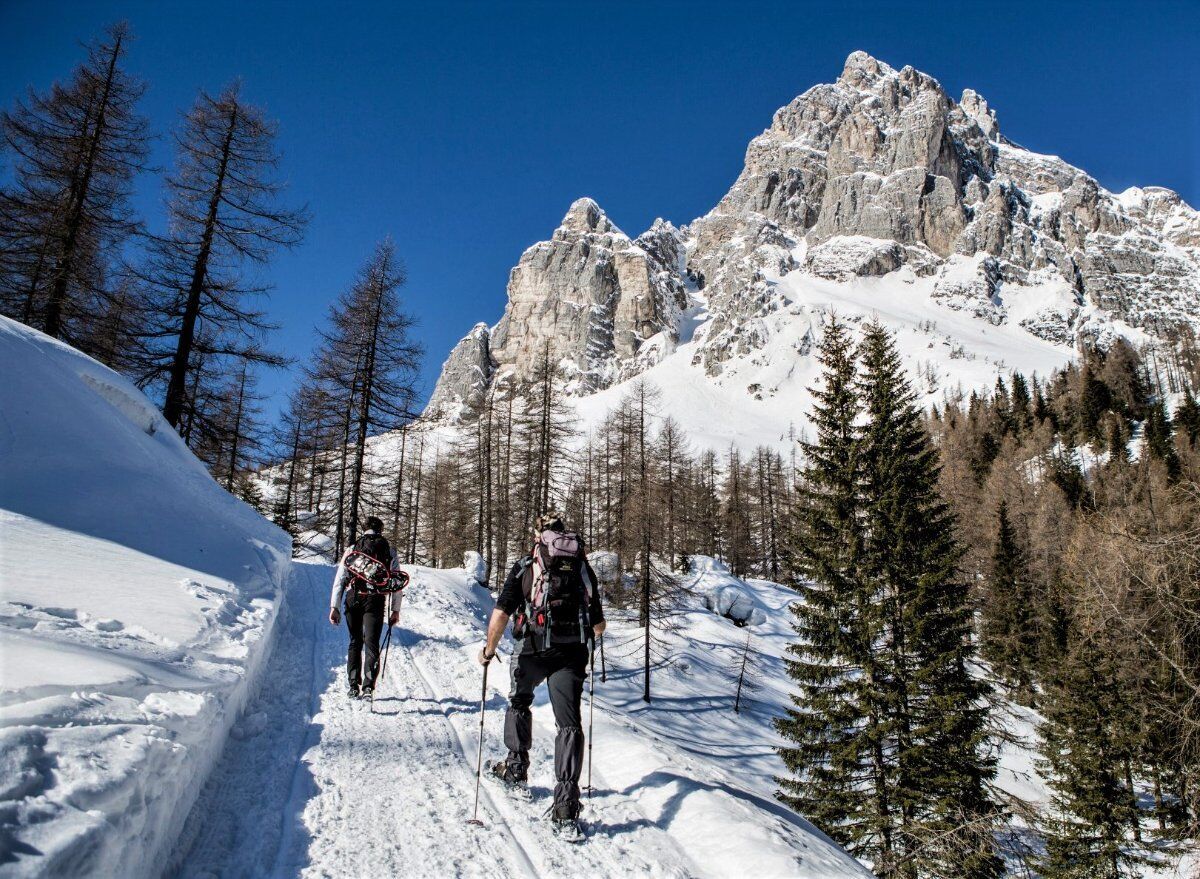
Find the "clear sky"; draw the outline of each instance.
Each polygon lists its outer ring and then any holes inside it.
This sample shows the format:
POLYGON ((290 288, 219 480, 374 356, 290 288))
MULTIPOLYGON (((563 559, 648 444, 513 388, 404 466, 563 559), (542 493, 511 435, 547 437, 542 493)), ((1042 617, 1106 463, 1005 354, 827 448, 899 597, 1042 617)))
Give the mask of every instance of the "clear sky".
MULTIPOLYGON (((428 393, 449 348, 477 321, 496 321, 503 311, 508 273, 526 247, 549 236, 575 197, 592 195, 624 231, 636 236, 660 215, 680 225, 710 210, 736 178, 747 142, 769 124, 773 111, 815 83, 835 80, 849 51, 862 48, 897 68, 908 63, 938 78, 953 97, 972 86, 990 102, 1006 135, 1031 149, 1060 155, 1118 191, 1133 184, 1169 186, 1200 206, 1200 1, 1116 3, 1008 2, 764 3, 742 2, 469 3, 227 2, 0 0, 0 100, 7 104, 30 84, 39 90, 68 73, 81 54, 78 44, 114 20, 128 19, 138 37, 127 64, 151 86, 142 106, 160 135, 170 130, 201 87, 214 90, 240 75, 246 96, 280 121, 284 166, 294 200, 307 203, 314 215, 303 246, 278 256, 269 270, 276 287, 268 311, 282 327, 275 344, 303 362, 330 300, 345 286, 378 239, 391 233, 410 270, 407 300, 427 349, 421 383, 428 393)), ((153 227, 161 228, 161 183, 149 174, 138 189, 137 206, 153 227)), ((284 393, 294 377, 282 372, 266 379, 264 390, 284 393)), ((153 160, 170 165, 169 143, 161 137, 153 160)))

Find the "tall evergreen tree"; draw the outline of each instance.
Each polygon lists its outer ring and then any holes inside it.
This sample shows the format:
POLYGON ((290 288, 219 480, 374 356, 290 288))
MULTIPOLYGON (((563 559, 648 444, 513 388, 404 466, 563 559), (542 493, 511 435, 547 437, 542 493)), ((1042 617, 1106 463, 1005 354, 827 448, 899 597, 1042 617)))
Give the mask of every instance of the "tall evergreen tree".
POLYGON ((893 804, 883 755, 885 708, 878 699, 873 633, 880 628, 874 603, 864 596, 860 566, 864 539, 857 421, 861 408, 855 384, 856 370, 852 340, 846 326, 835 318, 824 330, 816 355, 823 371, 820 386, 813 389, 814 405, 811 422, 815 441, 802 443, 804 456, 786 548, 798 579, 792 584, 804 597, 791 605, 798 642, 790 648, 785 668, 797 687, 791 705, 775 725, 788 743, 779 750, 788 774, 779 778, 779 800, 811 819, 854 854, 886 867, 893 863, 893 804))
POLYGON ((858 392, 866 416, 858 451, 862 475, 864 537, 861 567, 864 583, 878 604, 882 650, 879 656, 888 717, 885 729, 894 763, 890 791, 897 818, 896 857, 879 872, 901 876, 1000 876, 1003 871, 991 840, 996 809, 986 794, 986 784, 994 775, 994 759, 986 754, 986 686, 970 674, 972 612, 966 584, 958 568, 962 552, 956 539, 954 518, 938 490, 940 467, 937 452, 927 433, 892 338, 881 324, 873 322, 864 326, 858 392))
POLYGON ((1123 751, 1118 726, 1125 713, 1112 656, 1083 641, 1059 667, 1049 684, 1041 733, 1042 770, 1052 789, 1050 807, 1041 825, 1047 849, 1037 866, 1043 879, 1119 879, 1142 875, 1140 868, 1149 863, 1132 844, 1131 836, 1137 824, 1138 812, 1134 793, 1122 780, 1122 769, 1129 755, 1123 751))
POLYGON ((981 621, 983 652, 998 673, 1023 691, 1028 692, 1032 683, 1032 670, 1036 663, 1037 635, 1034 619, 1034 603, 1026 556, 1009 516, 1007 503, 1001 499, 996 516, 996 534, 981 621))
POLYGON ((1170 479, 1175 480, 1180 476, 1181 468, 1177 451, 1173 439, 1172 425, 1164 403, 1159 399, 1150 404, 1144 426, 1145 444, 1151 455, 1163 463, 1170 479))

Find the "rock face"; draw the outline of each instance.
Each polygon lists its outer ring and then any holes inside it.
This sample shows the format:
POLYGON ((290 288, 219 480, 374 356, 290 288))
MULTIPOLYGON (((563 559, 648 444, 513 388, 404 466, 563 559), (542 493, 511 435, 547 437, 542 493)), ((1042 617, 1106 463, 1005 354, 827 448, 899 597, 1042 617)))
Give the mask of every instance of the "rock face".
MULTIPOLYGON (((506 314, 491 334, 491 372, 525 375, 537 352, 547 349, 568 367, 580 393, 599 389, 648 367, 675 346, 680 312, 703 304, 708 318, 697 334, 693 362, 714 377, 730 359, 747 355, 766 344, 771 315, 786 307, 774 290, 781 275, 796 271, 840 282, 901 272, 931 280, 933 299, 995 324, 1018 320, 1005 304, 1023 290, 1048 290, 1044 308, 1022 308, 1019 323, 1042 338, 1068 344, 1094 328, 1096 314, 1157 334, 1179 324, 1200 325, 1200 216, 1171 191, 1153 187, 1109 194, 1092 177, 1058 158, 1027 151, 1002 136, 996 114, 981 96, 968 88, 956 102, 929 76, 908 66, 898 71, 862 52, 854 52, 836 82, 815 86, 775 113, 771 126, 749 144, 742 173, 711 213, 678 230, 661 220, 637 240, 630 240, 588 199, 577 200, 552 238, 528 249, 510 275, 506 314)), ((447 371, 438 386, 443 398, 472 399, 462 370, 447 371)))
POLYGON ((679 231, 661 220, 635 242, 616 227, 593 200, 585 198, 574 202, 551 239, 528 248, 510 274, 507 309, 493 331, 480 324, 454 348, 444 367, 426 413, 455 418, 476 405, 493 374, 510 373, 518 379, 529 377, 547 354, 568 374, 570 391, 586 393, 627 377, 674 350, 679 312, 687 306, 687 294, 681 277, 683 246, 679 231))
POLYGON ((457 343, 444 363, 438 382, 425 411, 428 417, 457 421, 468 415, 477 408, 482 401, 492 378, 494 370, 490 353, 490 330, 486 323, 477 323, 471 332, 457 343))

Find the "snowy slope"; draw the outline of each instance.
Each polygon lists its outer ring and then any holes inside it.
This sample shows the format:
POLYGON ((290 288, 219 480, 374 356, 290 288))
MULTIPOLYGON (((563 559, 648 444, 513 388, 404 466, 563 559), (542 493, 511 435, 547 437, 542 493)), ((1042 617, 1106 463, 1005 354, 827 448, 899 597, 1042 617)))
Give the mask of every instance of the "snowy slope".
MULTIPOLYGON (((534 706, 533 803, 513 799, 490 781, 483 781, 479 811, 484 827, 471 826, 479 727, 480 668, 474 661, 493 599, 464 571, 409 567, 413 579, 372 713, 343 695, 345 631, 323 621, 330 567, 298 564, 308 585, 290 595, 281 643, 267 674, 290 685, 267 689, 251 709, 191 817, 176 856, 182 878, 220 875, 339 876, 527 876, 800 877, 830 879, 871 875, 810 825, 773 801, 771 776, 778 768, 770 719, 785 698, 774 682, 757 692, 742 715, 732 713, 732 661, 748 630, 754 635, 761 675, 776 681, 780 652, 787 641, 784 607, 796 594, 772 584, 741 584, 707 561, 688 580, 695 592, 667 649, 674 663, 654 671, 654 703, 642 704, 635 657, 622 655, 638 635, 630 622, 613 619, 608 644, 609 680, 596 686, 593 795, 585 804, 586 843, 571 846, 549 834, 544 816, 552 787, 553 718, 542 691, 534 706), (762 612, 747 630, 705 608, 704 596, 721 588, 741 590, 762 612)), ((502 757, 502 718, 510 661, 490 669, 484 741, 485 759, 502 757)))
MULTIPOLYGON (((876 318, 892 332, 913 384, 927 405, 941 403, 948 397, 993 387, 998 376, 1008 377, 1013 370, 1045 376, 1074 358, 1073 348, 1039 338, 1014 321, 996 325, 933 298, 933 279, 920 277, 907 266, 886 276, 834 281, 794 271, 769 282, 771 313, 762 319, 767 340, 763 347, 745 357, 733 358, 719 376, 708 376, 696 361, 711 323, 702 303, 686 317, 694 325, 685 332, 677 349, 636 378, 574 401, 585 430, 596 427, 639 378, 662 391, 664 414, 670 414, 699 445, 719 450, 734 445, 746 452, 761 444, 789 450, 789 431, 803 432, 813 403, 809 389, 820 383, 815 349, 825 325, 833 315, 854 325, 876 318)), ((1138 340, 1140 333, 1124 327, 1125 335, 1138 340)), ((1047 297, 1039 295, 1033 301, 1041 307, 1047 297)))
POLYGON ((256 687, 290 565, 289 538, 219 487, 142 394, 129 382, 69 347, 0 317, 0 667, 0 876, 68 875, 145 876, 157 874, 200 787, 221 750, 230 724, 256 687))

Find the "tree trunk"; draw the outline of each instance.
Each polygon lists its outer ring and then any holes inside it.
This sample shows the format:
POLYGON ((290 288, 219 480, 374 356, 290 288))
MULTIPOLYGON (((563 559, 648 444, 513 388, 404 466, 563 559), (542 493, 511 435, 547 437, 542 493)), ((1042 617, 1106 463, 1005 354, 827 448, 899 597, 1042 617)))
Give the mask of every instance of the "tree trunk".
POLYGON ((72 270, 79 233, 82 228, 84 209, 88 196, 97 155, 104 134, 108 104, 124 34, 117 32, 107 68, 94 126, 89 140, 80 179, 77 187, 68 200, 69 210, 66 222, 62 251, 59 255, 47 308, 44 330, 46 334, 56 338, 62 333, 62 311, 66 299, 68 282, 72 270))
POLYGON ((237 469, 238 459, 238 448, 241 435, 246 380, 247 376, 247 365, 243 363, 239 384, 231 441, 229 469, 226 480, 226 490, 232 493, 234 480, 237 469))
POLYGON ((238 105, 234 103, 231 108, 219 162, 218 171, 190 281, 177 347, 172 363, 163 412, 165 418, 173 427, 177 427, 183 408, 186 378, 195 336, 201 301, 221 199, 223 195, 232 142, 237 123, 238 105))
POLYGON ((375 379, 376 357, 384 297, 383 280, 379 278, 370 331, 370 338, 365 355, 361 377, 361 392, 357 428, 354 467, 351 486, 349 529, 351 540, 355 539, 358 533, 359 510, 365 457, 365 448, 369 426, 375 379))

